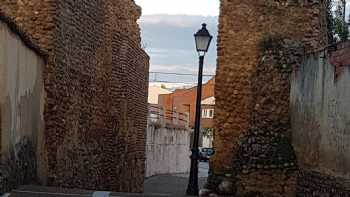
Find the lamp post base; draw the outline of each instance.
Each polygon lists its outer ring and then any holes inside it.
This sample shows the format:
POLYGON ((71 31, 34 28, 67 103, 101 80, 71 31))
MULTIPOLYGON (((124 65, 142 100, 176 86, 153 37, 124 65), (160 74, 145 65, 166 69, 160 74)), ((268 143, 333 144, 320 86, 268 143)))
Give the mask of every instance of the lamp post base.
POLYGON ((199 150, 197 149, 192 149, 191 162, 191 167, 190 172, 189 183, 186 192, 187 195, 192 196, 198 196, 199 192, 198 181, 198 168, 199 150))
POLYGON ((188 188, 186 191, 186 195, 189 196, 198 196, 199 194, 199 189, 197 188, 188 188))

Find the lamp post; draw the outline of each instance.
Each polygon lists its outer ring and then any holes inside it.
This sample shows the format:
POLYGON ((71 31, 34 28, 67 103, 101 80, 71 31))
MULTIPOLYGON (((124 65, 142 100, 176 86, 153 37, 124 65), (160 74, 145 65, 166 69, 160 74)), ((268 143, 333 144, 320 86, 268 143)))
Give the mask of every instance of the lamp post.
POLYGON ((198 171, 199 149, 198 150, 199 140, 200 125, 201 115, 201 105, 202 87, 203 65, 204 61, 204 57, 209 48, 212 37, 206 28, 206 24, 202 24, 202 28, 194 35, 195 39, 196 47, 199 57, 199 64, 198 81, 197 90, 196 107, 195 120, 194 137, 192 149, 190 174, 188 186, 186 191, 187 195, 198 195, 199 191, 198 184, 198 171))

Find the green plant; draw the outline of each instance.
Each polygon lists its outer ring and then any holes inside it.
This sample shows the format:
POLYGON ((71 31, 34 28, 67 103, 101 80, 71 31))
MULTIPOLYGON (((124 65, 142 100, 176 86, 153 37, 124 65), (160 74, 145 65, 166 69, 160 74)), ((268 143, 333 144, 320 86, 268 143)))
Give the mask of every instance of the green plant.
POLYGON ((346 2, 342 0, 340 4, 337 5, 334 16, 334 32, 336 36, 341 40, 339 41, 345 41, 348 39, 349 33, 348 25, 345 20, 345 10, 346 2))
POLYGON ((202 130, 203 136, 209 138, 213 136, 213 130, 215 129, 211 128, 203 128, 202 130))
POLYGON ((328 36, 329 44, 332 44, 338 41, 344 41, 348 40, 349 32, 349 27, 346 21, 346 4, 347 4, 346 0, 326 0, 325 3, 327 24, 328 36))
POLYGON ((335 43, 334 34, 334 20, 333 16, 332 9, 334 5, 334 4, 333 0, 327 0, 323 3, 325 3, 326 13, 327 30, 328 42, 330 44, 331 44, 335 43))

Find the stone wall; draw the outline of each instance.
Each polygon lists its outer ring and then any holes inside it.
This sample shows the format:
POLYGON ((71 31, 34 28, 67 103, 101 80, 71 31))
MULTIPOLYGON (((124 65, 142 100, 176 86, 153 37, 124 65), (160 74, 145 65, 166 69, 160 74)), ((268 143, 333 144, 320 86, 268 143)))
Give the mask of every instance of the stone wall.
POLYGON ((0 6, 0 10, 8 16, 12 18, 16 23, 23 31, 28 33, 33 40, 39 45, 41 49, 47 52, 53 47, 53 31, 55 27, 54 21, 54 12, 55 14, 54 4, 55 0, 2 0, 0 6))
POLYGON ((277 1, 249 0, 245 1, 233 0, 222 0, 219 23, 218 62, 215 91, 216 98, 214 147, 216 152, 211 162, 214 175, 220 175, 233 176, 230 178, 235 184, 232 190, 227 192, 238 192, 242 195, 252 192, 260 193, 264 195, 282 196, 293 195, 293 188, 295 184, 295 155, 290 143, 289 98, 291 68, 298 65, 298 59, 303 52, 302 45, 306 51, 317 49, 327 43, 326 34, 323 30, 325 20, 323 11, 323 3, 319 1, 277 1), (272 185, 266 184, 269 180, 273 180, 272 185), (274 175, 278 178, 268 178, 274 175), (274 187, 273 192, 270 187, 274 187))
MULTIPOLYGON (((56 17, 59 12, 57 9, 57 0, 2 0, 0 7, 1 11, 12 17, 15 22, 26 32, 28 32, 41 48, 46 51, 50 51, 53 47, 55 36, 54 32, 56 29, 56 17)), ((112 1, 104 2, 105 6, 108 4, 105 11, 110 13, 109 20, 114 22, 112 27, 116 31, 126 35, 137 43, 141 42, 140 33, 140 28, 136 22, 141 14, 141 8, 135 4, 133 0, 118 0, 116 1, 112 1)))
POLYGON ((292 79, 291 104, 290 104, 292 119, 292 138, 301 171, 298 183, 298 196, 350 196, 350 136, 349 132, 350 126, 350 102, 348 98, 350 97, 350 74, 348 52, 349 52, 348 43, 344 43, 337 46, 338 50, 334 51, 326 51, 309 55, 305 57, 303 63, 295 72, 292 79), (339 73, 339 69, 344 70, 339 73), (343 68, 339 68, 342 64, 343 68))
POLYGON ((45 185, 82 188, 87 189, 138 192, 143 190, 145 150, 145 133, 147 121, 147 107, 148 57, 140 47, 140 33, 136 21, 140 14, 140 8, 131 0, 106 1, 102 0, 85 0, 73 1, 65 0, 37 1, 26 1, 8 0, 0 5, 0 9, 4 10, 38 42, 41 47, 48 51, 48 62, 44 69, 44 85, 46 93, 44 117, 45 125, 45 144, 43 158, 39 167, 39 180, 45 185))
POLYGON ((164 174, 185 173, 189 173, 190 161, 190 137, 191 131, 185 128, 174 128, 158 127, 157 125, 150 123, 147 130, 146 155, 146 178, 155 175, 164 174))

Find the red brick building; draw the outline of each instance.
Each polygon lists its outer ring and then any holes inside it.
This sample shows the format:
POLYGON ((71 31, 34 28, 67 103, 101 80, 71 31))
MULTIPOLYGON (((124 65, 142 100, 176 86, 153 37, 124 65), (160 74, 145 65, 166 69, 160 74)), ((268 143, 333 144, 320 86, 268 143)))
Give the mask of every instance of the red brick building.
POLYGON ((213 117, 214 119, 215 110, 214 112, 215 102, 215 97, 213 96, 202 100, 201 105, 202 109, 201 120, 201 127, 204 128, 213 128, 214 124, 213 117))
MULTIPOLYGON (((190 122, 189 125, 190 127, 194 127, 195 117, 196 98, 197 94, 197 87, 193 87, 188 89, 176 89, 173 93, 169 94, 165 94, 159 95, 159 105, 163 107, 165 110, 169 110, 178 112, 183 113, 188 113, 190 122)), ((212 97, 214 97, 215 78, 213 78, 203 85, 202 96, 202 101, 212 97)), ((213 127, 213 116, 209 115, 203 118, 202 114, 202 127, 205 126, 211 128, 213 127)), ((203 109, 209 109, 209 108, 213 110, 213 106, 209 105, 202 105, 203 109)), ((213 114, 215 112, 211 111, 213 114)))

